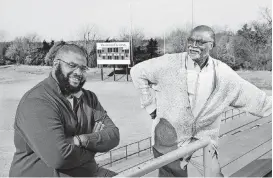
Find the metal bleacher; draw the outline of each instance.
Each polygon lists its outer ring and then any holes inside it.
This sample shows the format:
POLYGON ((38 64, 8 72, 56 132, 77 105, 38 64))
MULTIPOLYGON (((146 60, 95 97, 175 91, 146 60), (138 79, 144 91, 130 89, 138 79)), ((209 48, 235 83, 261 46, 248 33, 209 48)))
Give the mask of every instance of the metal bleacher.
MULTIPOLYGON (((221 120, 222 120, 219 138, 219 159, 222 171, 225 176, 238 177, 247 177, 255 175, 255 176, 262 177, 270 175, 271 171, 272 157, 272 130, 271 117, 259 118, 246 113, 232 107, 221 115, 221 120)), ((153 157, 151 150, 151 138, 149 137, 136 142, 122 146, 105 153, 97 155, 96 159, 99 165, 105 167, 118 173, 121 175, 126 175, 126 173, 136 169, 139 170, 151 163, 153 164, 156 161, 153 157)), ((188 167, 188 173, 190 177, 197 177, 204 176, 203 151, 200 149, 194 153, 192 158, 188 167)), ((143 176, 157 176, 157 168, 155 170, 143 176)))

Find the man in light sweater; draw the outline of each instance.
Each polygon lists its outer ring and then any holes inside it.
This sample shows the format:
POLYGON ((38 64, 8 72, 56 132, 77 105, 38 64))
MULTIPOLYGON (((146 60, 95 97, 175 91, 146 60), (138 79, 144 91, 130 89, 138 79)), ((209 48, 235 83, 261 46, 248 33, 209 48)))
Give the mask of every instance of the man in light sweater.
MULTIPOLYGON (((212 29, 206 25, 201 25, 192 30, 188 39, 187 52, 175 54, 168 54, 139 63, 131 69, 131 74, 134 85, 139 89, 141 98, 141 107, 146 109, 153 119, 152 136, 154 157, 157 157, 186 145, 196 140, 206 139, 210 139, 212 143, 211 149, 212 163, 212 176, 223 177, 219 165, 217 148, 220 125, 221 121, 219 117, 224 110, 230 106, 240 108, 254 115, 263 117, 271 115, 272 109, 272 101, 271 97, 266 96, 265 92, 243 79, 234 71, 224 63, 211 57, 209 53, 215 45, 215 35, 212 29)), ((159 169, 159 176, 168 177, 187 177, 187 163, 191 157, 182 158, 159 169)))

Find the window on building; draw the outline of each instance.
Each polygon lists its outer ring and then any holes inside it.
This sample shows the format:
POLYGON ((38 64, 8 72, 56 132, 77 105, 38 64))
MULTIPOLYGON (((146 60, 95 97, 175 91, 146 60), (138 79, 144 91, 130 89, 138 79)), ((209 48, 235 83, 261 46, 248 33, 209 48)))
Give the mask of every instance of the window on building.
POLYGON ((126 48, 125 53, 129 53, 129 50, 127 49, 126 48))
POLYGON ((121 56, 122 61, 124 58, 124 56, 121 56))
POLYGON ((126 54, 126 57, 128 57, 128 54, 126 54))
POLYGON ((112 56, 108 56, 108 59, 112 59, 112 56))
POLYGON ((119 59, 119 56, 115 56, 115 59, 119 59))
POLYGON ((112 48, 108 48, 108 52, 112 52, 112 48))
POLYGON ((105 56, 102 56, 102 59, 105 59, 105 56))

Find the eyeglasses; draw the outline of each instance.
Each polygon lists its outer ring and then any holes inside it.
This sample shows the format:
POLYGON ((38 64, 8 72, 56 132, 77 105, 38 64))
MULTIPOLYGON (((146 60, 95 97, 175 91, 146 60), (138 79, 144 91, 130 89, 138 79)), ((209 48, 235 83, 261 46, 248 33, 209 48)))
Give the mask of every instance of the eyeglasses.
POLYGON ((70 68, 73 70, 76 70, 78 68, 83 72, 87 72, 88 69, 90 69, 86 66, 81 66, 72 62, 69 62, 69 63, 61 59, 56 59, 59 60, 67 64, 69 67, 70 68))
POLYGON ((208 41, 200 40, 196 40, 192 38, 188 38, 188 40, 187 38, 188 44, 193 45, 195 41, 195 45, 198 46, 202 46, 207 43, 210 42, 214 42, 212 41, 208 41))

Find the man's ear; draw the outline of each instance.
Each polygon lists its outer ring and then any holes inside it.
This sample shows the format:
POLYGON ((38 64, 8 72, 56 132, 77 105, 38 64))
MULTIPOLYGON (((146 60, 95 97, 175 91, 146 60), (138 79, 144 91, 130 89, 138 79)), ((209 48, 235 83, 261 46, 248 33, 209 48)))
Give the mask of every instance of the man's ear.
POLYGON ((60 61, 55 59, 53 61, 53 68, 55 68, 59 65, 60 61))
POLYGON ((210 50, 212 50, 214 46, 214 43, 212 42, 210 42, 210 50))

